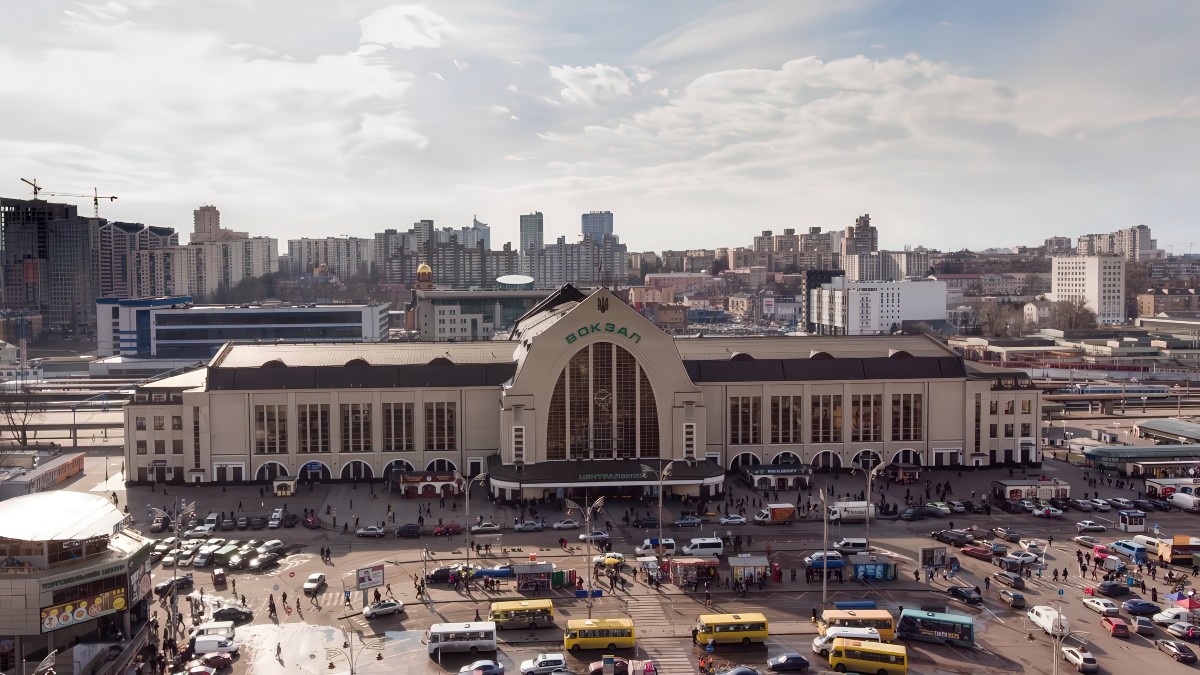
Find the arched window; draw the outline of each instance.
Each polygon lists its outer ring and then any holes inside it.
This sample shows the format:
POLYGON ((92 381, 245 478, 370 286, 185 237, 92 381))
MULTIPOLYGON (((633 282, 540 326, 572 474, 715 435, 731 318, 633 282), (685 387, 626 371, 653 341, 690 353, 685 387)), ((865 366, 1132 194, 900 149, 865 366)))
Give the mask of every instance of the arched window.
POLYGON ((633 458, 659 458, 659 426, 656 400, 647 375, 630 353, 614 343, 600 341, 584 347, 573 356, 557 380, 548 412, 547 460, 633 458))

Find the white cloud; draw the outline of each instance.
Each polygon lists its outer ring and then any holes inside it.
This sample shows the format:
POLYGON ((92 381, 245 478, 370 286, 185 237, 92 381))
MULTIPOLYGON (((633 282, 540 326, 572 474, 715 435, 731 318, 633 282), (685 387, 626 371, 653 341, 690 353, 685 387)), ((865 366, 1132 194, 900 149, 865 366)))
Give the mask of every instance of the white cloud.
POLYGON ((511 115, 511 110, 505 106, 499 105, 493 105, 489 107, 489 111, 493 114, 500 115, 511 115))
POLYGON ((519 89, 517 85, 513 84, 509 84, 506 88, 507 91, 514 94, 519 92, 519 89))
POLYGON ((605 101, 629 96, 634 88, 631 80, 621 69, 611 65, 598 63, 592 66, 549 66, 550 76, 566 86, 560 91, 560 96, 565 102, 577 104, 592 105, 605 101))
POLYGON ((457 31, 445 18, 422 5, 392 5, 380 9, 362 19, 359 23, 362 34, 361 41, 365 43, 375 43, 403 49, 426 48, 439 48, 448 36, 453 34, 457 31))
POLYGON ((469 63, 465 61, 461 61, 457 59, 454 59, 453 62, 454 65, 460 72, 465 71, 470 67, 469 63))
POLYGON ((636 79, 639 84, 643 84, 652 79, 657 73, 651 69, 639 66, 633 66, 629 69, 634 72, 636 79))
POLYGON ((440 74, 440 73, 435 72, 431 72, 430 71, 429 76, 437 80, 445 82, 445 77, 440 74))

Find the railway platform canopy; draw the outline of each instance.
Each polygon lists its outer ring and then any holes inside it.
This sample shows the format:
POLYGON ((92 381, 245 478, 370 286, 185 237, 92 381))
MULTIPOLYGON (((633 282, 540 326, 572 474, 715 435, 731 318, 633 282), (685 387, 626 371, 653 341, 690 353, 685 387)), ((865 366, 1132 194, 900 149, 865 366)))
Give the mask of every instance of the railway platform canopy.
POLYGON ((1188 469, 1200 467, 1200 444, 1144 446, 1112 445, 1089 448, 1083 451, 1085 465, 1097 469, 1101 468, 1132 477, 1156 477, 1182 475, 1188 475, 1188 469))
POLYGON ((1138 422, 1134 426, 1138 435, 1143 438, 1152 439, 1160 444, 1178 445, 1191 444, 1200 444, 1200 424, 1176 418, 1168 418, 1166 419, 1155 419, 1138 422))

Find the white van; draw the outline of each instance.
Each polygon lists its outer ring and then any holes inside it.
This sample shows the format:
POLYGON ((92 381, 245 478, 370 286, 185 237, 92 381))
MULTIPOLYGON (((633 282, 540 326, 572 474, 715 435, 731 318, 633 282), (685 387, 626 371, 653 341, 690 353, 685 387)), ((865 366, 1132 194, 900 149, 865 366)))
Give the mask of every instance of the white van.
POLYGON ((1177 492, 1170 496, 1169 501, 1171 505, 1182 510, 1194 512, 1200 511, 1200 498, 1196 495, 1177 492))
POLYGON ((689 543, 682 548, 684 555, 693 556, 712 556, 723 555, 724 551, 723 546, 723 541, 718 538, 692 538, 689 543))
POLYGON ((231 621, 217 621, 213 622, 202 623, 192 630, 190 638, 195 638, 205 636, 216 636, 230 638, 235 637, 235 624, 231 621))
POLYGON ((842 638, 864 641, 870 641, 881 642, 877 628, 832 627, 827 629, 825 634, 817 636, 812 642, 813 652, 826 659, 835 639, 842 638))
POLYGON ((219 652, 233 654, 237 654, 239 650, 238 644, 231 638, 215 635, 196 636, 191 645, 193 652, 197 654, 205 654, 219 652))
MULTIPOLYGON (((832 548, 844 554, 866 553, 869 549, 866 538, 844 538, 832 545, 832 548)), ((853 639, 859 639, 856 637, 853 639)))
POLYGON ((1132 539, 1132 541, 1145 547, 1150 554, 1157 556, 1159 552, 1159 547, 1160 541, 1158 538, 1141 535, 1135 535, 1132 539))
POLYGON ((1027 615, 1030 621, 1042 629, 1049 635, 1056 636, 1068 635, 1071 629, 1069 620, 1052 607, 1046 606, 1035 606, 1028 611, 1027 615))
POLYGON ((635 547, 635 553, 639 555, 651 555, 655 554, 668 555, 675 555, 676 551, 676 544, 674 539, 670 538, 663 538, 656 546, 653 542, 659 540, 645 539, 639 546, 635 547))
POLYGON ((205 520, 204 525, 208 526, 214 531, 218 528, 220 521, 220 517, 218 513, 213 512, 208 514, 205 520))

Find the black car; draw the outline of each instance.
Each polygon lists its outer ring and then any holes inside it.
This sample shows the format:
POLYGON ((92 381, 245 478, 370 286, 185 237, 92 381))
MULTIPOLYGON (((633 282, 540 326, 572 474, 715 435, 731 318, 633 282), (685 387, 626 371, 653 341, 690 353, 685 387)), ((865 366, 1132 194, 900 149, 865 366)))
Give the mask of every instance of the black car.
POLYGON ((993 573, 992 577, 997 583, 1014 588, 1024 588, 1025 584, 1024 579, 1020 573, 1007 571, 993 573))
POLYGON ((441 567, 430 571, 426 576, 426 581, 432 583, 444 583, 448 582, 452 572, 459 572, 465 567, 469 567, 472 569, 479 569, 473 566, 456 565, 452 567, 441 567))
POLYGON ((259 571, 267 569, 276 564, 281 556, 275 553, 265 553, 252 559, 249 564, 249 569, 255 571, 259 571))
POLYGON ((236 529, 236 519, 231 516, 227 516, 221 521, 220 526, 220 530, 232 530, 236 529))
POLYGON ((415 523, 408 523, 401 526, 395 530, 395 537, 412 538, 417 538, 421 537, 421 529, 419 524, 415 523))
POLYGON ((769 658, 767 662, 767 671, 772 673, 781 672, 790 672, 807 673, 810 666, 808 659, 801 654, 792 652, 782 654, 769 658))
POLYGON ((988 505, 984 502, 971 502, 967 504, 969 512, 978 514, 983 513, 987 513, 988 509, 988 505))
POLYGON ((294 528, 299 522, 299 515, 287 511, 282 518, 282 526, 286 528, 294 528))
POLYGON ((253 620, 253 613, 248 609, 237 607, 226 607, 213 611, 212 618, 215 621, 231 621, 236 623, 247 622, 253 620))
POLYGON ((1194 652, 1184 643, 1170 640, 1161 639, 1154 642, 1157 649, 1169 655, 1175 660, 1182 663, 1192 663, 1196 662, 1197 658, 1194 652))
POLYGON ((194 579, 189 573, 187 576, 171 577, 159 583, 153 588, 156 595, 160 596, 169 595, 173 587, 178 592, 188 590, 194 588, 194 579))
POLYGON ((1173 505, 1169 502, 1164 500, 1158 499, 1150 499, 1148 501, 1161 511, 1172 511, 1173 505))
POLYGON ((1129 594, 1130 591, 1126 583, 1114 581, 1103 581, 1097 587, 1095 592, 1108 597, 1115 597, 1129 594))
POLYGON ((1061 510, 1066 511, 1069 506, 1069 499, 1054 497, 1056 498, 1050 498, 1049 501, 1050 505, 1061 510))
POLYGON ((254 516, 249 518, 249 528, 255 530, 262 529, 266 526, 267 522, 267 518, 260 516, 254 516))
POLYGON ((644 528, 654 528, 659 526, 659 519, 655 516, 646 516, 634 519, 632 523, 633 527, 644 528))
POLYGON ((982 604, 983 600, 981 594, 972 587, 964 586, 950 587, 947 591, 952 598, 960 601, 966 604, 973 605, 982 604))

